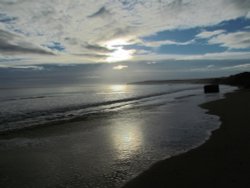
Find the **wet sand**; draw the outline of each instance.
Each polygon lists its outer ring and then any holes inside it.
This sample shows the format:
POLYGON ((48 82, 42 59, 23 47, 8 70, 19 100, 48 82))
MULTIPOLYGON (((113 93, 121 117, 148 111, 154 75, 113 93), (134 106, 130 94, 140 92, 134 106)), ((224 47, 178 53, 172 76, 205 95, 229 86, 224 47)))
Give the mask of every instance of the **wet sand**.
POLYGON ((241 188, 250 187, 250 141, 249 137, 250 129, 250 90, 243 90, 226 95, 226 98, 221 100, 211 102, 201 105, 204 108, 208 109, 210 114, 214 114, 220 117, 222 124, 219 130, 214 131, 209 140, 201 146, 186 153, 161 161, 157 163, 124 186, 126 188, 155 187, 159 188, 164 187, 178 188, 179 187, 205 188, 234 187, 241 188))

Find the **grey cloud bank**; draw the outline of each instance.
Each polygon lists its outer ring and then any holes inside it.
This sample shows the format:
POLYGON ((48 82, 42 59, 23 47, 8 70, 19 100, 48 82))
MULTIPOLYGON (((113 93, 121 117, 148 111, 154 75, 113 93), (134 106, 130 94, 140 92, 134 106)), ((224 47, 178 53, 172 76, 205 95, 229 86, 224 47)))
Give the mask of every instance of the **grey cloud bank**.
POLYGON ((36 46, 29 42, 27 42, 24 40, 19 36, 9 32, 2 30, 0 30, 0 52, 3 54, 15 55, 16 54, 27 54, 25 53, 32 54, 51 55, 53 55, 53 53, 51 52, 36 46))

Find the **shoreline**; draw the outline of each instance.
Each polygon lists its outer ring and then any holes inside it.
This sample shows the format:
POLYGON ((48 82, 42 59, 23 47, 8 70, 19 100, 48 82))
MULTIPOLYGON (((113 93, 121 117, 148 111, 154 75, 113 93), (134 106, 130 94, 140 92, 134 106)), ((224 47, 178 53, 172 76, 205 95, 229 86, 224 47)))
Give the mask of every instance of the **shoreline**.
POLYGON ((213 131, 209 139, 204 144, 185 153, 157 162, 144 172, 125 184, 123 188, 158 187, 156 188, 167 187, 177 188, 182 187, 214 187, 250 187, 250 178, 250 151, 247 149, 250 148, 250 142, 249 138, 250 126, 248 125, 250 121, 250 102, 249 98, 250 94, 250 90, 239 90, 232 93, 226 94, 224 99, 217 100, 200 105, 201 107, 210 110, 206 113, 219 116, 220 118, 221 124, 220 128, 213 131))
MULTIPOLYGON (((166 120, 175 128, 179 127, 185 134, 192 133, 192 126, 194 131, 212 126, 213 128, 213 118, 202 119, 203 115, 207 117, 204 112, 198 105, 205 101, 210 101, 206 96, 202 95, 193 99, 180 98, 179 102, 164 106, 159 108, 158 115, 145 108, 145 112, 141 114, 141 109, 132 109, 108 116, 100 117, 103 119, 95 118, 85 119, 84 121, 76 122, 72 122, 58 126, 49 126, 45 128, 28 129, 11 134, 2 136, 3 140, 0 150, 2 151, 0 167, 3 169, 0 175, 0 185, 4 186, 13 187, 27 186, 34 187, 41 187, 63 185, 73 187, 80 185, 87 188, 91 183, 92 187, 120 187, 136 175, 149 168, 152 164, 165 157, 167 153, 171 151, 169 146, 158 148, 157 147, 161 138, 165 140, 167 136, 172 135, 174 139, 179 137, 171 128, 171 126, 165 126, 166 120), (142 148, 145 150, 138 150, 144 142, 143 136, 141 132, 147 133, 148 139, 152 145, 148 148, 142 148), (159 156, 152 162, 148 161, 149 164, 143 167, 141 162, 155 156, 159 156), (130 161, 126 159, 126 154, 130 155, 130 151, 138 153, 130 161), (206 126, 202 128, 199 122, 203 120, 207 122, 206 126), (163 124, 160 126, 150 126, 155 122, 163 124), (92 166, 98 167, 99 171, 92 171, 92 166), (190 124, 185 132, 186 123, 190 124), (187 108, 190 114, 185 116, 187 108), (124 142, 128 137, 131 138, 128 142, 124 142), (51 178, 46 177, 49 170, 49 172, 51 178), (181 116, 186 121, 179 120, 181 116), (101 160, 95 156, 102 156, 101 160), (78 178, 74 180, 76 172, 78 178), (179 115, 174 117, 172 113, 179 115), (105 177, 99 176, 105 173, 105 177), (56 175, 57 179, 52 178, 56 175), (198 117, 199 121, 195 122, 198 117), (148 151, 149 155, 145 155, 148 151), (92 180, 95 176, 95 181, 92 180), (104 162, 102 158, 105 158, 104 162)), ((185 140, 184 144, 197 143, 197 139, 206 135, 206 132, 199 132, 185 140), (199 134, 199 137, 194 136, 199 134)), ((175 139, 173 143, 179 143, 175 139)), ((221 98, 219 95, 214 98, 221 98)), ((219 119, 217 116, 215 122, 219 119)), ((167 156, 173 156, 171 153, 167 156)))

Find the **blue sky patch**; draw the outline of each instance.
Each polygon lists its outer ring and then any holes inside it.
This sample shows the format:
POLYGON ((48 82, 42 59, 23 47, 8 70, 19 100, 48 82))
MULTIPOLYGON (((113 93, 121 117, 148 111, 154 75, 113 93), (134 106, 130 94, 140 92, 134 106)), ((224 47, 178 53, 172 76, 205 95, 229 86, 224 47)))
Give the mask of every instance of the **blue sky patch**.
POLYGON ((64 51, 65 49, 65 48, 61 43, 57 42, 52 42, 48 45, 45 46, 52 50, 60 51, 64 51))
POLYGON ((200 44, 194 43, 196 44, 184 45, 179 46, 175 45, 168 45, 162 46, 158 49, 157 50, 156 49, 157 53, 164 54, 199 54, 210 53, 221 52, 225 51, 226 48, 222 47, 218 45, 214 45, 200 44))
POLYGON ((170 30, 162 31, 150 36, 144 37, 143 40, 148 41, 155 41, 168 40, 172 40, 178 42, 185 42, 193 39, 195 35, 199 33, 200 29, 198 28, 192 28, 190 29, 184 29, 182 30, 178 29, 174 30, 170 30))
POLYGON ((16 17, 12 17, 7 15, 8 14, 0 13, 0 22, 8 24, 9 23, 11 23, 17 19, 16 17))
POLYGON ((244 18, 245 17, 242 17, 235 19, 221 22, 220 24, 213 26, 210 27, 206 27, 205 29, 210 31, 222 29, 227 31, 228 32, 235 32, 240 31, 245 28, 245 27, 250 26, 250 19, 244 18))

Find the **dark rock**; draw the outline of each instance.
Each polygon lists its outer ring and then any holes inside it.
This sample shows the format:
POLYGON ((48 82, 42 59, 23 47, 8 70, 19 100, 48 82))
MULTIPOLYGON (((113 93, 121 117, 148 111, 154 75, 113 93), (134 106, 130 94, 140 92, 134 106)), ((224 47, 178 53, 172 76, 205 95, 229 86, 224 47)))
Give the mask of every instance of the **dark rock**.
POLYGON ((219 85, 217 84, 213 84, 211 85, 205 85, 204 88, 204 92, 207 93, 218 93, 219 91, 219 85))

